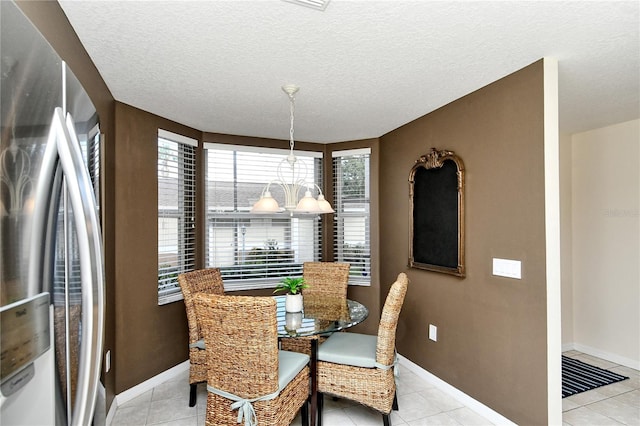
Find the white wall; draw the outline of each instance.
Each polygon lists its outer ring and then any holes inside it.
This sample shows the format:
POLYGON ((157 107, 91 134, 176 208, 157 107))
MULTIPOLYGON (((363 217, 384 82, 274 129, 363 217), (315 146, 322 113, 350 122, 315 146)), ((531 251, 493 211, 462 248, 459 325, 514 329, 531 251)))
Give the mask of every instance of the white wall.
POLYGON ((640 119, 577 134, 572 136, 571 213, 573 297, 573 346, 577 349, 638 369, 640 365, 640 226, 640 119))
POLYGON ((574 340, 573 331, 573 282, 572 265, 573 261, 572 252, 572 182, 571 178, 572 170, 572 140, 571 135, 560 135, 559 152, 560 174, 560 216, 561 226, 560 230, 561 248, 561 301, 562 341, 563 349, 568 347, 572 349, 572 345, 574 340))
POLYGON ((545 197, 546 291, 547 352, 547 424, 562 424, 561 373, 561 361, 558 354, 561 350, 561 289, 562 285, 561 266, 562 254, 561 249, 560 166, 560 140, 558 130, 559 119, 558 108, 558 63, 556 58, 544 58, 544 163, 545 197))

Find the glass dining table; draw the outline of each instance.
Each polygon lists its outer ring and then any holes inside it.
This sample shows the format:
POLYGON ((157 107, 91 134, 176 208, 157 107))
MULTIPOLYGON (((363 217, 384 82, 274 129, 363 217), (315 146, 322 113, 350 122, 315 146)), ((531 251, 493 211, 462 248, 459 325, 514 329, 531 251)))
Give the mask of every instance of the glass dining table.
MULTIPOLYGON (((369 311, 362 303, 350 299, 311 295, 305 295, 303 299, 303 311, 293 313, 285 311, 285 296, 275 296, 277 304, 277 323, 278 337, 283 337, 293 338, 320 335, 345 330, 362 322, 368 317, 369 311)), ((317 376, 316 372, 318 339, 310 339, 311 348, 310 375, 311 373, 310 426, 316 426, 318 403, 317 386, 317 376)))

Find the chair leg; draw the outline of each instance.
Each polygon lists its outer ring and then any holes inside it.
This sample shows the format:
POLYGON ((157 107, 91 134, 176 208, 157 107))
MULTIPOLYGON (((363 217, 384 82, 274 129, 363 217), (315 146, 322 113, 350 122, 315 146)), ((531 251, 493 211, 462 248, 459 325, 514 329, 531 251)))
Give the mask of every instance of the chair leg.
POLYGON ((197 388, 197 384, 195 383, 191 384, 190 385, 190 390, 189 403, 189 407, 194 407, 196 404, 197 388))
POLYGON ((392 426, 391 423, 390 414, 383 414, 383 425, 386 426, 392 426))
POLYGON ((317 426, 322 426, 322 414, 323 408, 324 394, 322 393, 318 393, 317 396, 318 403, 317 410, 318 410, 317 417, 317 426))
POLYGON ((301 422, 302 426, 309 426, 309 399, 307 399, 301 408, 301 422))
POLYGON ((397 397, 397 395, 398 394, 394 393, 394 397, 392 405, 392 409, 395 411, 398 411, 399 409, 397 397))

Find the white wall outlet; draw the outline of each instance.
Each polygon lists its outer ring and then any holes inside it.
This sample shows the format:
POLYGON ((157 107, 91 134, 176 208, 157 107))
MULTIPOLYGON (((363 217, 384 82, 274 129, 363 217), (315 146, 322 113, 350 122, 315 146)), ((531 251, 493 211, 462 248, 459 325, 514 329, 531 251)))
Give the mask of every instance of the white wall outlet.
POLYGON ((435 325, 431 324, 429 326, 429 339, 433 341, 437 341, 437 328, 435 325))
POLYGON ((493 275, 500 276, 517 279, 521 279, 521 261, 505 259, 493 258, 493 275))
POLYGON ((105 368, 105 373, 107 373, 110 371, 111 363, 111 357, 110 350, 108 350, 105 355, 105 361, 104 359, 105 368))

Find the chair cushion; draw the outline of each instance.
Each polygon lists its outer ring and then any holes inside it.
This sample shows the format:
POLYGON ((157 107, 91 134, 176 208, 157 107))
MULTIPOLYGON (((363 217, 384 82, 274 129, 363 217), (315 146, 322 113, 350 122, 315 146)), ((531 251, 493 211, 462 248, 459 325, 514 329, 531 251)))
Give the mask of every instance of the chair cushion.
POLYGON ((205 344, 204 339, 200 339, 194 343, 189 345, 189 348, 197 348, 201 350, 205 350, 205 344))
POLYGON ((279 391, 283 390, 291 380, 293 380, 300 371, 309 363, 310 359, 309 355, 294 352, 278 350, 278 355, 279 367, 278 365, 279 375, 278 379, 279 381, 279 391))
POLYGON ((377 336, 346 332, 338 332, 333 334, 322 344, 318 347, 318 360, 328 362, 367 368, 374 368, 376 361, 376 354, 377 336))

